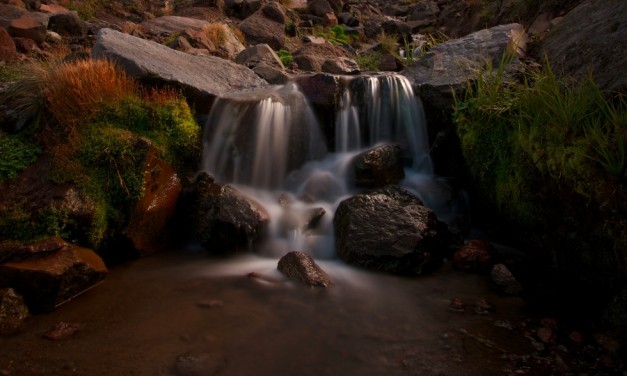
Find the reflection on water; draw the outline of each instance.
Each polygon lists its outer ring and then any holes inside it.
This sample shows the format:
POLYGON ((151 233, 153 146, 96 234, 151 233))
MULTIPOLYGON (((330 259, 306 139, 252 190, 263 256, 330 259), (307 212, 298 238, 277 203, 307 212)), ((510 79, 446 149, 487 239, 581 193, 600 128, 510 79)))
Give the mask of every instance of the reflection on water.
POLYGON ((497 295, 487 289, 481 276, 458 273, 445 268, 431 275, 418 278, 403 278, 350 268, 335 261, 319 262, 336 283, 331 289, 311 289, 286 281, 276 270, 276 261, 249 255, 227 260, 211 259, 199 254, 181 252, 154 256, 114 268, 104 283, 54 312, 32 320, 23 333, 0 341, 0 370, 13 370, 8 374, 83 375, 180 375, 181 361, 187 366, 197 365, 200 373, 186 374, 248 375, 500 375, 515 369, 515 357, 531 352, 529 341, 523 337, 524 303, 521 299, 497 295), (81 323, 83 330, 68 340, 55 343, 40 338, 43 332, 59 321, 81 323), (473 304, 482 298, 494 306, 494 313, 476 314, 473 304), (448 308, 453 297, 468 304, 464 312, 453 312, 448 308), (512 328, 503 327, 503 322, 512 324, 512 328))

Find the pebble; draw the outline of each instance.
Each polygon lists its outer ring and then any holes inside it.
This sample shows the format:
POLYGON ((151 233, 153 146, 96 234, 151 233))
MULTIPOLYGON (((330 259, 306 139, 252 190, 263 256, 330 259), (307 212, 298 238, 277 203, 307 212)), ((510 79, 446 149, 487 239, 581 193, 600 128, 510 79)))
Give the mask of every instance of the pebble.
POLYGON ((80 324, 74 323, 63 322, 59 322, 52 328, 46 332, 43 336, 44 338, 57 341, 66 339, 76 334, 82 328, 80 324))
POLYGON ((452 298, 448 307, 449 310, 453 312, 465 312, 465 304, 461 299, 457 298, 452 298))

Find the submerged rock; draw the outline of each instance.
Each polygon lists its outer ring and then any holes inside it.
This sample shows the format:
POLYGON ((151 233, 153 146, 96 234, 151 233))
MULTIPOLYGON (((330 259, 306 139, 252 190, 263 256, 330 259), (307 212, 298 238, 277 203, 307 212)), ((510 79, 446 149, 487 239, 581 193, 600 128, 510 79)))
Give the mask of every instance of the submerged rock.
POLYGON ((488 270, 492 262, 492 254, 494 254, 494 250, 490 243, 484 240, 477 239, 473 239, 468 241, 453 254, 452 262, 454 267, 463 270, 481 272, 488 270))
POLYGON ((308 254, 301 252, 289 252, 280 259, 278 263, 278 270, 290 279, 303 283, 311 287, 330 287, 333 283, 327 273, 322 270, 308 254))
POLYGON ((266 210, 257 202, 247 197, 232 187, 215 183, 207 174, 201 175, 195 184, 192 201, 195 201, 194 209, 195 231, 203 246, 207 249, 221 253, 247 247, 250 243, 260 239, 265 231, 269 221, 269 216, 266 210))
POLYGON ((450 239, 449 231, 444 223, 438 221, 433 211, 423 205, 419 199, 407 191, 397 186, 390 186, 365 194, 359 194, 341 202, 335 214, 334 221, 336 251, 339 257, 346 262, 372 269, 399 274, 418 275, 433 269, 441 263, 450 239))
POLYGON ((57 341, 63 340, 71 337, 82 329, 82 325, 77 323, 59 322, 53 327, 45 333, 44 333, 43 337, 50 340, 57 341))
POLYGON ((522 291, 522 287, 508 268, 503 264, 496 264, 492 269, 490 274, 493 286, 496 290, 512 295, 519 295, 522 291))
POLYGON ((16 333, 20 328, 24 320, 28 317, 29 313, 28 309, 25 304, 23 298, 11 288, 7 288, 5 289, 0 289, 0 336, 10 335, 16 333))
POLYGON ((391 184, 398 184, 405 176, 402 161, 402 151, 400 146, 392 144, 383 144, 361 153, 354 157, 351 161, 351 167, 354 178, 353 182, 356 187, 365 188, 379 188, 391 184))
POLYGON ((96 253, 89 249, 66 243, 62 248, 52 253, 19 261, 12 261, 0 265, 0 287, 12 287, 23 296, 29 308, 34 312, 46 312, 82 293, 104 279, 107 274, 107 270, 102 260, 96 253))

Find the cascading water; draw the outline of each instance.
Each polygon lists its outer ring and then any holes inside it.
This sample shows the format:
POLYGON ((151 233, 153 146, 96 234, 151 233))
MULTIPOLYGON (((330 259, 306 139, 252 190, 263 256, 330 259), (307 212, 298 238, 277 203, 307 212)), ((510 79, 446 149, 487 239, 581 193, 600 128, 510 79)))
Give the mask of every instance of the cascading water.
POLYGON ((446 186, 434 178, 426 132, 426 123, 420 100, 415 97, 407 79, 397 75, 378 75, 369 77, 344 78, 344 87, 335 122, 335 152, 328 152, 318 124, 309 105, 295 83, 269 90, 238 94, 218 99, 212 110, 205 128, 203 159, 203 170, 213 174, 219 182, 231 184, 263 205, 270 214, 270 240, 261 246, 260 253, 271 256, 280 256, 292 250, 305 251, 318 258, 334 257, 332 218, 338 203, 352 193, 347 178, 348 166, 355 155, 379 143, 396 143, 402 146, 407 159, 406 178, 402 185, 414 192, 439 215, 445 216, 449 205, 442 205, 442 196, 433 190, 446 191, 446 186))

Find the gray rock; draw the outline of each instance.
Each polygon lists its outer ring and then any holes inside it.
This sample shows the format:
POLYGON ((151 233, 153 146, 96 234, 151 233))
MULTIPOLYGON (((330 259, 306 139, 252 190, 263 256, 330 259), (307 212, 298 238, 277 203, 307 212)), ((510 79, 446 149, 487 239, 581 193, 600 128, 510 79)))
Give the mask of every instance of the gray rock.
POLYGON ((240 64, 246 65, 246 66, 251 68, 262 64, 270 66, 275 66, 282 69, 285 68, 279 57, 268 44, 257 44, 257 45, 249 47, 242 51, 235 57, 235 61, 240 64))
POLYGON ((261 10, 265 17, 285 25, 286 18, 285 11, 281 5, 277 2, 270 2, 262 7, 261 10))
POLYGON ((318 17, 322 17, 327 14, 329 13, 333 13, 333 10, 331 6, 327 0, 311 0, 313 1, 308 1, 308 3, 309 11, 314 15, 318 17))
POLYGON ((452 90, 457 94, 461 94, 466 88, 468 83, 475 79, 479 70, 485 67, 488 60, 497 68, 504 53, 509 51, 515 54, 513 65, 518 61, 518 57, 524 56, 527 38, 522 25, 518 24, 507 24, 479 31, 462 38, 448 41, 433 48, 417 62, 405 68, 402 72, 411 82, 415 92, 426 104, 444 112, 449 112, 454 102, 453 99, 452 90))
POLYGON ((444 252, 450 240, 446 225, 439 221, 431 210, 424 206, 419 199, 407 191, 397 186, 389 186, 369 193, 356 195, 341 202, 337 210, 333 221, 336 239, 336 251, 340 259, 348 263, 371 269, 398 274, 419 275, 433 269, 442 262, 444 252))
POLYGON ((548 34, 542 45, 542 51, 547 55, 552 66, 556 72, 570 75, 580 80, 586 80, 590 71, 597 85, 608 91, 627 91, 627 83, 626 65, 627 57, 627 3, 623 0, 587 0, 568 13, 563 18, 548 34))
POLYGON ((0 289, 0 336, 10 335, 16 333, 20 328, 24 320, 28 317, 29 313, 28 309, 24 302, 23 298, 19 295, 11 288, 6 288, 4 289, 0 289))
POLYGON ((96 58, 110 58, 120 66, 131 76, 141 79, 155 80, 181 87, 188 98, 195 104, 196 110, 202 113, 208 113, 211 104, 215 97, 230 92, 267 86, 267 82, 264 81, 248 68, 227 60, 211 56, 195 56, 173 50, 168 47, 109 29, 100 29, 97 41, 92 50, 92 56, 96 58))
POLYGON ((323 72, 334 74, 356 74, 360 72, 360 68, 356 61, 350 58, 346 57, 339 57, 335 58, 327 59, 322 63, 321 70, 323 72))
POLYGON ((351 161, 351 167, 353 180, 352 183, 356 186, 362 188, 380 188, 390 184, 397 184, 405 177, 402 161, 402 151, 400 146, 392 144, 383 144, 361 153, 355 156, 351 161))
POLYGON ((327 273, 322 270, 308 254, 301 252, 289 252, 280 259, 278 263, 278 270, 289 278, 289 279, 297 281, 311 287, 330 287, 333 283, 327 273))
POLYGON ((208 25, 209 25, 209 21, 192 18, 177 16, 164 16, 144 21, 140 24, 144 29, 151 33, 158 34, 164 33, 165 34, 169 34, 183 31, 189 29, 199 30, 208 25))
POLYGON ((245 36, 248 43, 253 43, 257 44, 262 43, 268 44, 273 50, 279 50, 283 48, 285 44, 285 25, 282 23, 269 18, 261 10, 256 12, 247 18, 238 25, 239 28, 245 36))
POLYGON ((290 79, 288 75, 281 69, 274 66, 269 66, 264 63, 254 67, 253 70, 257 75, 265 80, 271 84, 276 85, 282 85, 287 83, 290 79))

